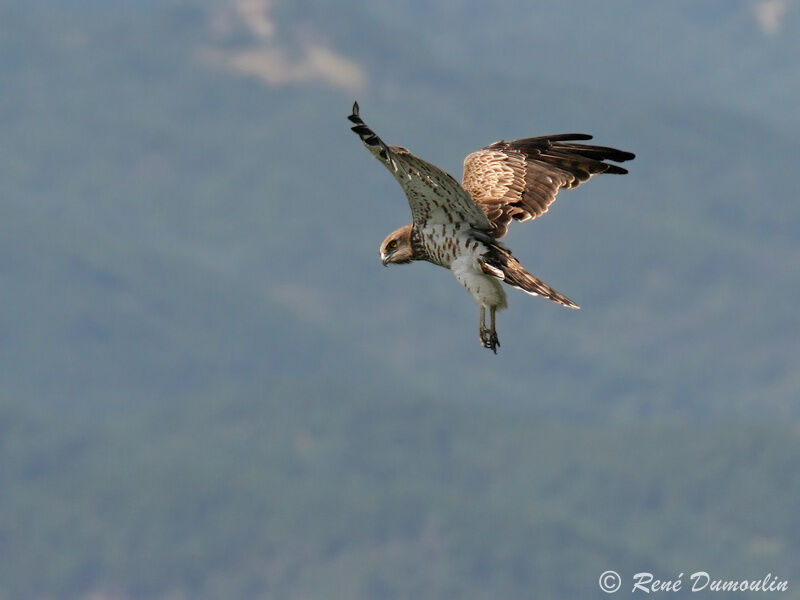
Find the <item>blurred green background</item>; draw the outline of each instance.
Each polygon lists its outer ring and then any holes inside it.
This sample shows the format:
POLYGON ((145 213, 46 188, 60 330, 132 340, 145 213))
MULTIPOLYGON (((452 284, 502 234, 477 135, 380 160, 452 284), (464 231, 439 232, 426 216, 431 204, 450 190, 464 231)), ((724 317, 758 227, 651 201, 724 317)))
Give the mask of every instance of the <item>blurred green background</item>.
POLYGON ((795 179, 800 129, 800 3, 794 0, 543 2, 295 0, 138 0, 0 1, 0 599, 166 599, 601 598, 596 579, 608 568, 622 573, 627 598, 632 574, 645 570, 664 580, 703 569, 717 579, 789 579, 789 598, 800 589, 800 322, 800 206, 795 179), (513 227, 506 242, 530 270, 584 307, 574 312, 509 290, 510 308, 499 316, 500 353, 496 358, 477 344, 475 304, 445 271, 428 266, 381 268, 376 248, 387 233, 411 220, 401 190, 350 131, 346 117, 355 98, 367 123, 390 143, 402 145, 459 177, 464 155, 498 139, 580 130, 638 155, 626 177, 602 177, 563 195, 542 220, 513 227))

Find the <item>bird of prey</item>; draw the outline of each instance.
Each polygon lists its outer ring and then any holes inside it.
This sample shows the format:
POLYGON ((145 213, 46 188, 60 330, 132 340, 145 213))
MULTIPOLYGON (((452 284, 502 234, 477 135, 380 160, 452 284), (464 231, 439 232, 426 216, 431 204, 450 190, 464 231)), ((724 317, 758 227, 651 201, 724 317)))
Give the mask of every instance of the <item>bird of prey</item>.
POLYGON ((634 154, 614 148, 576 143, 591 139, 592 135, 571 133, 496 142, 465 157, 462 184, 435 166, 417 157, 403 147, 386 145, 360 117, 358 103, 354 103, 349 119, 354 124, 352 128, 372 154, 386 166, 401 186, 409 201, 413 222, 389 234, 380 246, 380 257, 384 265, 422 260, 450 269, 456 278, 470 293, 480 307, 479 341, 496 354, 499 343, 495 325, 495 313, 508 305, 502 282, 535 296, 541 296, 569 308, 579 308, 577 304, 528 272, 499 240, 506 234, 510 222, 531 220, 545 213, 561 188, 573 188, 599 173, 626 174, 626 169, 606 161, 623 162, 634 158, 634 154), (490 325, 486 325, 486 309, 490 313, 490 325))

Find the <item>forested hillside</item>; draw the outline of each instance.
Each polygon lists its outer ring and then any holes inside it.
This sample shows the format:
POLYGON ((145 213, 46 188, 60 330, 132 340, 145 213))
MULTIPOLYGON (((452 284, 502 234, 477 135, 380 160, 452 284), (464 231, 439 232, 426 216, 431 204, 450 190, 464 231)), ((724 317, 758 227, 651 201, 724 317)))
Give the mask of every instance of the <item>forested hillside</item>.
POLYGON ((5 598, 78 597, 94 592, 113 598, 454 598, 599 597, 596 578, 609 567, 627 576, 645 570, 668 579, 703 569, 716 577, 761 579, 769 572, 792 583, 800 574, 796 561, 800 528, 796 506, 800 441, 797 431, 765 426, 620 425, 613 427, 545 423, 515 411, 479 409, 459 402, 407 398, 378 391, 348 399, 350 388, 332 384, 324 389, 284 381, 263 395, 248 398, 219 394, 169 402, 164 407, 99 428, 71 420, 57 422, 7 404, 0 411, 1 461, 6 466, 2 491, 4 560, 0 566, 0 595, 5 598))

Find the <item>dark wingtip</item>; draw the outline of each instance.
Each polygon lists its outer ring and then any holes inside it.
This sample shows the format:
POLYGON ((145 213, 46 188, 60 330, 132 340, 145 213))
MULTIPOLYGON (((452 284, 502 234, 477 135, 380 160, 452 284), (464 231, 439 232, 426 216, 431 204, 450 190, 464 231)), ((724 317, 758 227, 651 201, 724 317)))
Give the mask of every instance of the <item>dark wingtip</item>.
MULTIPOLYGON (((607 158, 616 162, 623 162, 635 159, 635 154, 630 152, 619 150, 614 150, 614 153, 607 158)), ((612 165, 612 169, 607 172, 617 174, 627 174, 628 170, 622 167, 616 165, 612 165)))
POLYGON ((358 124, 363 124, 363 122, 359 115, 359 106, 356 100, 353 105, 352 112, 347 118, 352 122, 358 124))
POLYGON ((635 159, 635 154, 627 151, 621 150, 615 150, 615 155, 609 158, 617 162, 623 162, 635 159))

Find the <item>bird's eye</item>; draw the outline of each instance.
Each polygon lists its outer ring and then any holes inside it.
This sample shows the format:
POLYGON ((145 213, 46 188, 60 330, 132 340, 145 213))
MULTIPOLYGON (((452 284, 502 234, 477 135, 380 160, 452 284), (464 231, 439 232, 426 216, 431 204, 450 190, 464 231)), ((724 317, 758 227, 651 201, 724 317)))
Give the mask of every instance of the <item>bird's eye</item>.
POLYGON ((388 248, 393 250, 396 249, 398 244, 396 240, 392 240, 388 245, 388 248))

